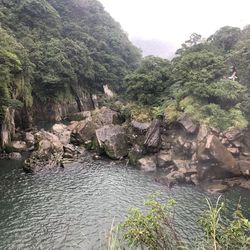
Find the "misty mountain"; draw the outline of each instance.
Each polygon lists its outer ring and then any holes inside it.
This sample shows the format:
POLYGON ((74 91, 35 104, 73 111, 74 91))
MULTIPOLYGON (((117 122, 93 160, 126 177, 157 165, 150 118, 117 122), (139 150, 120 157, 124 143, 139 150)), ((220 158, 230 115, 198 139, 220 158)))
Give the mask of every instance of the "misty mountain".
POLYGON ((147 39, 137 38, 131 38, 132 43, 136 46, 142 50, 143 57, 144 56, 152 55, 157 56, 169 59, 173 57, 175 52, 177 48, 173 45, 166 41, 159 40, 155 39, 145 40, 147 39))

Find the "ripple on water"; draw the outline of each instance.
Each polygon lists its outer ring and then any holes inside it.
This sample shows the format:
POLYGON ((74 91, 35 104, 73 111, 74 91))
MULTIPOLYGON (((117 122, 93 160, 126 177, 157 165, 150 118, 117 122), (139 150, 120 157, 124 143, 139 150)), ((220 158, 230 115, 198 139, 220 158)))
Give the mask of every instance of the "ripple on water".
MULTIPOLYGON (((81 164, 76 164, 56 173, 42 173, 34 175, 27 175, 23 173, 18 162, 0 162, 0 176, 1 180, 0 187, 0 249, 69 249, 100 249, 101 242, 114 219, 117 223, 123 219, 129 207, 143 207, 143 202, 148 193, 161 192, 164 198, 174 197, 177 201, 176 212, 177 224, 184 239, 196 239, 201 233, 196 221, 206 206, 205 201, 205 195, 197 188, 188 186, 176 187, 170 190, 166 187, 154 181, 156 175, 144 173, 118 162, 98 161, 92 161, 90 157, 86 157, 81 164)), ((243 207, 249 207, 249 192, 241 190, 234 190, 223 196, 228 200, 228 207, 232 210, 241 194, 243 207)), ((215 199, 218 195, 209 195, 215 199)))

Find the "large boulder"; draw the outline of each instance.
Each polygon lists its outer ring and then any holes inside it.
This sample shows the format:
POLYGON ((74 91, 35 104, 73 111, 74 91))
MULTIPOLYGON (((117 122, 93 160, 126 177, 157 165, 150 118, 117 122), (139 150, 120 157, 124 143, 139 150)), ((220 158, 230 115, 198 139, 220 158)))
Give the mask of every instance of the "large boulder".
POLYGON ((99 148, 103 150, 111 159, 120 159, 128 155, 128 150, 129 148, 127 139, 126 132, 121 126, 117 125, 106 125, 95 131, 96 136, 96 140, 99 148))
POLYGON ((157 159, 155 155, 151 156, 147 156, 138 160, 138 167, 142 170, 146 172, 151 172, 156 170, 157 164, 157 159))
POLYGON ((88 142, 92 142, 95 136, 95 129, 97 128, 91 117, 77 123, 71 135, 71 142, 77 145, 83 145, 88 142))
POLYGON ((23 152, 27 150, 27 145, 25 141, 13 141, 11 144, 11 148, 13 152, 23 152))
POLYGON ((148 152, 158 152, 160 149, 161 139, 160 128, 161 124, 161 120, 157 119, 155 119, 151 124, 146 134, 146 138, 144 142, 144 146, 148 152))
POLYGON ((198 160, 200 165, 207 163, 212 166, 213 165, 222 169, 234 175, 240 175, 240 169, 236 161, 232 155, 227 149, 220 141, 217 137, 213 135, 209 135, 206 139, 205 143, 199 145, 198 151, 197 154, 198 160))
POLYGON ((187 115, 185 114, 183 115, 177 119, 177 123, 181 125, 185 130, 188 134, 192 134, 195 133, 198 127, 197 124, 187 115))
POLYGON ((149 128, 151 124, 146 122, 142 123, 144 122, 139 122, 135 120, 132 120, 131 122, 131 126, 135 132, 139 133, 140 134, 145 134, 149 128))
POLYGON ((62 124, 55 124, 52 128, 52 132, 56 135, 57 135, 60 141, 63 145, 65 145, 69 144, 71 136, 71 132, 66 125, 62 124))
POLYGON ((129 163, 133 165, 137 165, 139 159, 142 158, 143 154, 143 150, 142 147, 137 144, 135 144, 129 151, 128 155, 129 161, 129 163))
POLYGON ((237 163, 239 163, 240 171, 241 171, 243 175, 248 176, 250 176, 250 160, 241 160, 237 163))
POLYGON ((172 165, 173 165, 172 152, 170 151, 160 151, 157 155, 157 164, 159 168, 166 168, 172 165))
POLYGON ((99 128, 103 126, 108 125, 115 124, 113 125, 120 124, 121 124, 121 121, 119 113, 106 107, 103 107, 99 110, 95 111, 94 115, 93 116, 93 121, 95 124, 95 126, 99 128))

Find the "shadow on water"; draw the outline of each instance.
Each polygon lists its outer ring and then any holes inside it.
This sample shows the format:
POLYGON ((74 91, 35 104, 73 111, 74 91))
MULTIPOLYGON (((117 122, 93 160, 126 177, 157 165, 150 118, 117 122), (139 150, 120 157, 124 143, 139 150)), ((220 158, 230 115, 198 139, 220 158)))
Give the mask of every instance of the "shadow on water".
MULTIPOLYGON (((179 186, 169 189, 155 181, 156 174, 141 172, 129 166, 126 167, 123 163, 106 161, 93 161, 90 156, 86 156, 81 163, 75 164, 68 168, 57 172, 28 175, 23 173, 20 162, 8 161, 0 161, 0 240, 1 244, 0 249, 87 249, 100 249, 100 245, 113 220, 117 223, 123 219, 129 207, 141 207, 146 196, 151 193, 161 192, 163 199, 173 197, 177 200, 176 213, 177 225, 181 230, 183 237, 187 240, 199 238, 201 231, 197 224, 197 220, 206 207, 205 197, 209 195, 192 186, 179 186)), ((247 209, 250 205, 250 192, 240 189, 235 189, 223 195, 229 210, 234 210, 240 195, 243 208, 247 209)), ((210 199, 216 199, 218 194, 209 194, 210 199)), ((246 215, 250 217, 250 211, 245 210, 246 215)))

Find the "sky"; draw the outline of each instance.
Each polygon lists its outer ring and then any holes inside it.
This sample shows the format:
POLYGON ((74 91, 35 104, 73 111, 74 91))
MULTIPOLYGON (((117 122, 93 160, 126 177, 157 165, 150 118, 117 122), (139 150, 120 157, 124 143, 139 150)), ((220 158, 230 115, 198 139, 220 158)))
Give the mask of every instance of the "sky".
POLYGON ((99 0, 114 19, 120 23, 124 31, 129 35, 130 39, 137 38, 148 40, 154 39, 168 42, 170 44, 174 45, 174 47, 179 48, 184 41, 188 39, 193 32, 200 34, 206 38, 213 34, 219 28, 227 25, 239 27, 241 28, 250 23, 250 0, 238 0, 234 1, 230 0, 99 0))

